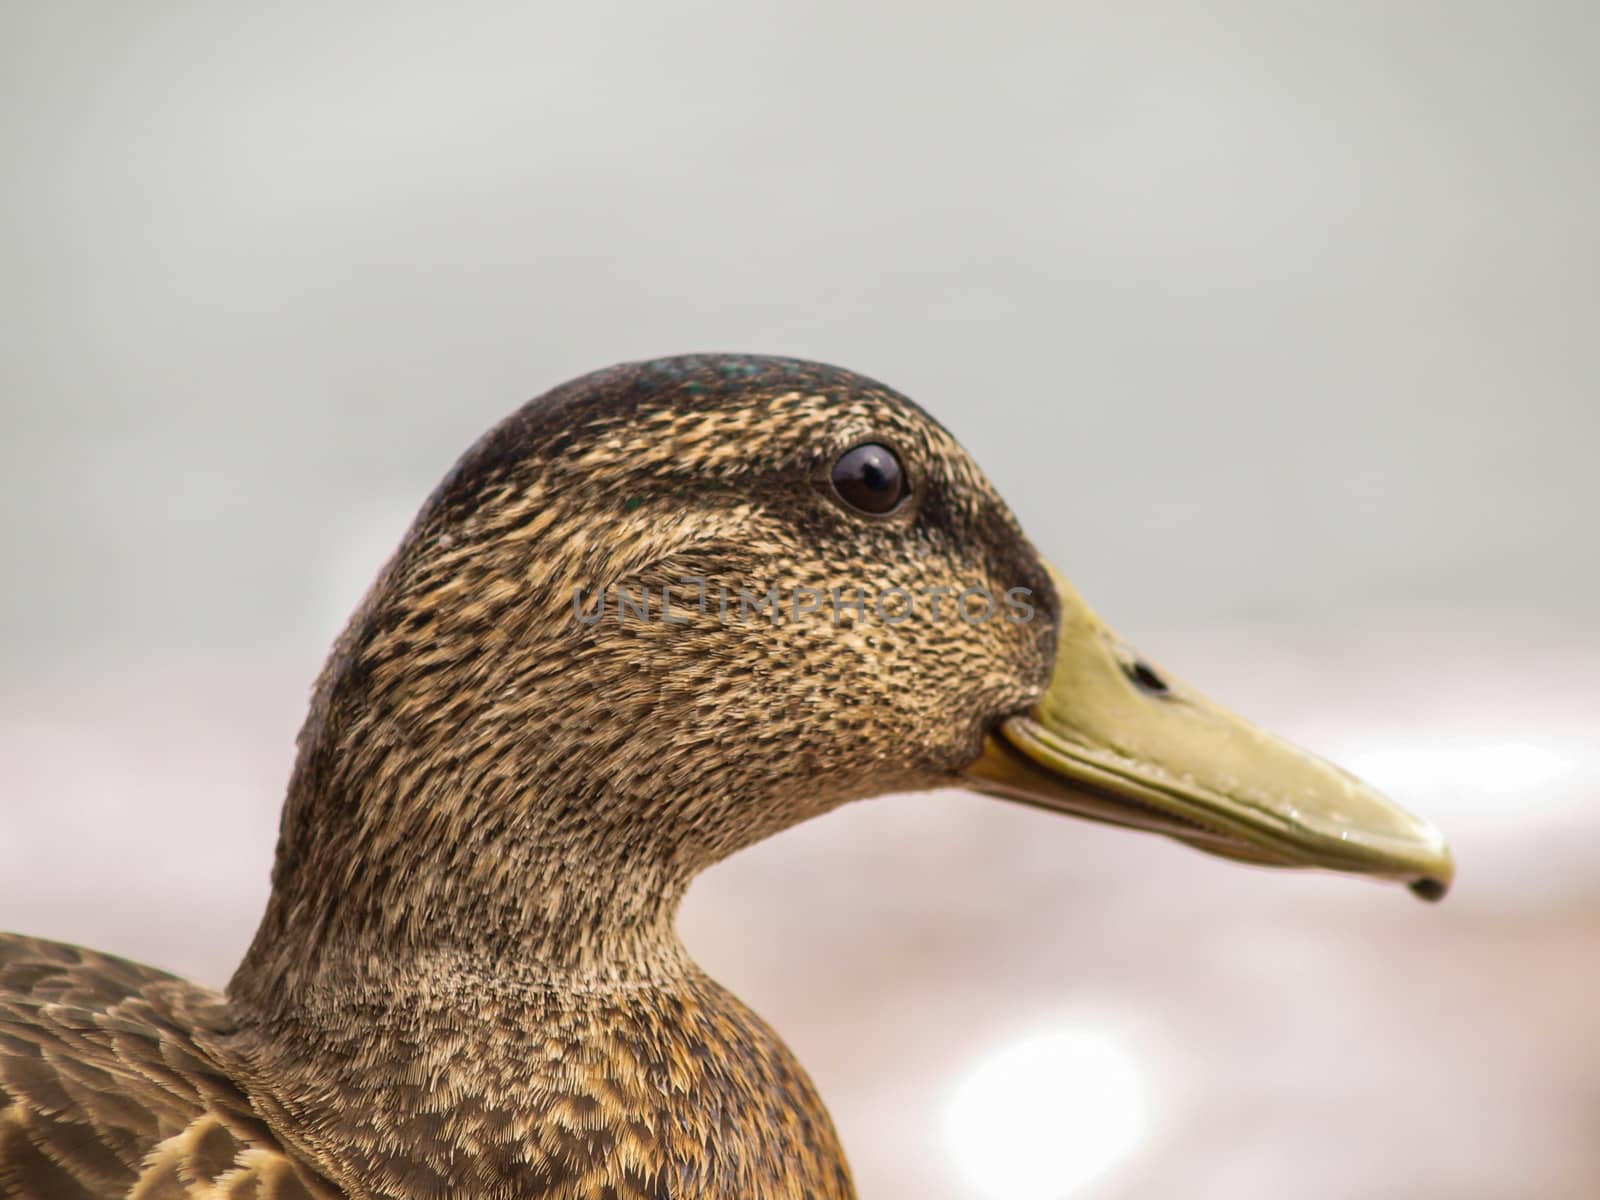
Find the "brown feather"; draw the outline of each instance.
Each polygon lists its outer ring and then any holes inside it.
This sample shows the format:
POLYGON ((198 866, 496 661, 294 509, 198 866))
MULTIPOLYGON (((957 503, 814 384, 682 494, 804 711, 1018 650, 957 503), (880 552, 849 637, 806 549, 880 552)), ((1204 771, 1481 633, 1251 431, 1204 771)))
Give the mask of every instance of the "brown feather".
POLYGON ((854 1191, 833 1126, 805 1073, 772 1029, 695 967, 672 929, 677 905, 694 874, 733 851, 856 797, 948 784, 994 721, 1029 704, 1045 685, 1053 649, 1055 592, 1011 515, 953 438, 907 399, 849 372, 792 360, 709 356, 617 367, 557 388, 487 433, 440 485, 343 633, 317 685, 286 801, 268 912, 225 996, 112 957, 17 937, 0 940, 0 1198, 96 1197, 685 1198, 846 1200, 854 1191), (1030 588, 1039 611, 1033 623, 882 619, 874 612, 733 622, 695 609, 689 575, 739 589, 1030 588), (867 440, 892 445, 915 485, 911 502, 882 519, 847 511, 825 482, 831 461, 867 440), (672 588, 682 622, 574 619, 574 588, 672 588))

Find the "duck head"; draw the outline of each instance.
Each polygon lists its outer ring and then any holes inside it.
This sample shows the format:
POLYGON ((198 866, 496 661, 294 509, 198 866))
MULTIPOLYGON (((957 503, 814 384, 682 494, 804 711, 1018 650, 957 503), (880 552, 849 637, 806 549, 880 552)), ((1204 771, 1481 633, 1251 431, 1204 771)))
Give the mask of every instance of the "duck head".
POLYGON ((1453 867, 1439 834, 1345 773, 1250 726, 1128 649, 1041 558, 984 475, 949 434, 910 400, 871 380, 828 366, 776 358, 705 355, 621 366, 574 381, 523 407, 472 447, 434 493, 342 636, 317 688, 287 806, 265 935, 316 946, 354 937, 411 945, 493 934, 502 950, 537 929, 543 954, 654 928, 696 871, 739 848, 856 797, 964 786, 1069 814, 1165 834, 1209 852, 1254 863, 1333 868, 1405 880, 1426 895, 1443 894, 1453 867))

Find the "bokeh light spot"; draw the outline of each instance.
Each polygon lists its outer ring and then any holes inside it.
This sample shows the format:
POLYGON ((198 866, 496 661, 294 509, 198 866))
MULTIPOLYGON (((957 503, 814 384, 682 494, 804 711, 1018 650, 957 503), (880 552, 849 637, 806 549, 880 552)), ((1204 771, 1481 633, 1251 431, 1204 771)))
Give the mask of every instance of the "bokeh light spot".
POLYGON ((1132 1151, 1144 1135, 1147 1119, 1144 1090, 1132 1057, 1114 1039, 1088 1030, 1061 1030, 1012 1043, 978 1065, 959 1086, 946 1109, 944 1125, 947 1145, 968 1183, 984 1196, 1009 1200, 1061 1200, 1100 1175, 1132 1151))

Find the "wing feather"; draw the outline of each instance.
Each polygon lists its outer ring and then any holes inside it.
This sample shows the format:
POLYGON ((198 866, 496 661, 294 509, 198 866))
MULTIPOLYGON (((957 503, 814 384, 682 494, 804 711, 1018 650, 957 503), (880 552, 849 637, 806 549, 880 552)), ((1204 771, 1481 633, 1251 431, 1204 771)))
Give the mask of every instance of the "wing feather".
POLYGON ((342 1195, 285 1151, 235 1082, 194 1040, 191 1012, 222 1004, 221 996, 153 968, 70 945, 0 933, 0 1200, 337 1200, 342 1195))

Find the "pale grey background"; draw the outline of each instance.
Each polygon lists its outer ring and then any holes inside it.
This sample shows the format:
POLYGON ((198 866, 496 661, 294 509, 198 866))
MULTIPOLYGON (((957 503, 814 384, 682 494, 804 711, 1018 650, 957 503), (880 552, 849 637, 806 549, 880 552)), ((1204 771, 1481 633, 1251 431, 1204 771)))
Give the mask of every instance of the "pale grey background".
POLYGON ((884 800, 785 836, 707 877, 685 915, 690 943, 794 1041, 832 1102, 867 1198, 977 1195, 941 1145, 941 1104, 963 1072, 1018 1032, 1078 1020, 1119 1030, 1153 1092, 1148 1137, 1083 1195, 1574 1197, 1600 1194, 1600 1032, 1592 1015, 1600 946, 1595 674, 1600 658, 1595 447, 1600 435, 1600 104, 1593 5, 1497 3, 415 5, 7 4, 0 11, 0 264, 5 412, 0 539, 0 925, 94 943, 221 983, 252 929, 304 691, 337 627, 423 494, 480 430, 529 395, 596 365, 696 348, 767 351, 828 359, 873 374, 919 398, 971 447, 1045 551, 1126 631, 1187 676, 1365 771, 1447 827, 1464 862, 1461 892, 1438 911, 1376 887, 1243 871, 1157 844, 955 796, 884 800))

